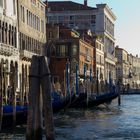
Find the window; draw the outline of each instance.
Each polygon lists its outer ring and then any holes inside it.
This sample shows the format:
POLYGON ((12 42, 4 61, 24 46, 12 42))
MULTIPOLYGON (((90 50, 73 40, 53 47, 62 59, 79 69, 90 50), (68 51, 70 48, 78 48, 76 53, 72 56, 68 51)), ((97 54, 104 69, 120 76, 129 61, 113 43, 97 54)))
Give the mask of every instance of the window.
POLYGON ((3 0, 0 0, 0 7, 3 7, 3 0))
POLYGON ((41 10, 44 11, 44 8, 41 4, 41 10))
POLYGON ((38 16, 37 19, 37 30, 40 31, 40 20, 38 16))
POLYGON ((91 19, 95 20, 96 19, 96 15, 91 15, 91 19))
POLYGON ((57 45, 56 50, 56 54, 57 56, 61 56, 62 57, 63 56, 64 57, 68 55, 68 46, 64 45, 57 45))
POLYGON ((4 0, 4 9, 8 9, 7 8, 6 2, 8 1, 4 0))
POLYGON ((70 20, 74 20, 74 16, 70 16, 70 20))
POLYGON ((85 48, 86 61, 90 61, 90 53, 88 48, 85 48))
POLYGON ((75 45, 73 45, 72 50, 72 55, 76 55, 77 53, 77 46, 75 45))
MULTIPOLYGON (((13 13, 15 16, 16 12, 16 5, 14 4, 16 4, 15 1, 16 0, 13 0, 13 13)), ((0 1, 1 1, 2 0, 0 0, 0 1)))
POLYGON ((41 30, 44 34, 44 22, 45 21, 41 20, 41 30))
POLYGON ((29 13, 27 9, 27 25, 29 25, 29 13))
POLYGON ((30 16, 31 20, 31 26, 32 28, 33 19, 32 12, 31 14, 31 18, 30 16))
POLYGON ((49 31, 49 39, 53 38, 52 37, 52 31, 49 31))
POLYGON ((31 0, 31 3, 36 5, 36 0, 31 0))
POLYGON ((70 28, 73 28, 74 26, 74 22, 70 22, 69 25, 70 28))
POLYGON ((25 17, 24 8, 21 4, 20 8, 21 16, 21 21, 25 22, 25 17))

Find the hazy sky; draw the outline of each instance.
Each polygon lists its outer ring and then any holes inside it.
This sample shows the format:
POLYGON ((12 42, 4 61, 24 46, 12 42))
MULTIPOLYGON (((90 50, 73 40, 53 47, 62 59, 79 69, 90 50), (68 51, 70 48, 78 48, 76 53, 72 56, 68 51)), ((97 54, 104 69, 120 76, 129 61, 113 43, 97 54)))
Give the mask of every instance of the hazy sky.
MULTIPOLYGON (((97 4, 103 3, 107 3, 114 13, 116 15, 117 19, 115 26, 115 31, 116 45, 118 45, 121 47, 119 48, 124 48, 128 53, 132 53, 134 55, 138 54, 140 57, 140 44, 139 46, 140 36, 140 0, 88 0, 88 5, 90 6, 94 6, 97 4)), ((82 3, 85 1, 83 0, 70 0, 78 3, 82 3)), ((62 1, 60 0, 49 0, 52 1, 62 1)), ((65 0, 67 1, 69 0, 65 0)))

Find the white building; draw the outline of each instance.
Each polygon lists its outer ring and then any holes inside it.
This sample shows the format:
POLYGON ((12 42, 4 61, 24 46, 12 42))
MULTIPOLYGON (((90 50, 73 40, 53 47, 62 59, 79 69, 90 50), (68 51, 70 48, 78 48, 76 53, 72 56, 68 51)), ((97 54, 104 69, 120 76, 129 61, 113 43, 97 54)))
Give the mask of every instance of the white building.
POLYGON ((29 71, 29 67, 31 62, 31 58, 33 54, 40 54, 41 50, 44 45, 46 41, 45 15, 45 4, 40 0, 33 1, 21 0, 0 0, 0 73, 2 80, 2 88, 3 94, 6 99, 5 101, 7 102, 8 95, 7 93, 8 89, 14 88, 13 92, 20 92, 22 97, 22 99, 24 99, 24 95, 28 93, 29 82, 28 77, 29 71))
POLYGON ((110 78, 114 83, 116 80, 116 73, 115 68, 117 60, 115 57, 115 44, 114 29, 116 17, 112 11, 108 6, 107 4, 97 4, 97 8, 94 11, 95 16, 96 16, 95 33, 102 37, 103 39, 104 44, 105 60, 105 79, 109 82, 110 78))
POLYGON ((104 66, 105 66, 104 51, 104 45, 101 39, 96 38, 95 41, 95 45, 96 51, 95 49, 96 55, 96 74, 98 69, 98 79, 101 80, 105 80, 105 71, 104 66))
POLYGON ((18 74, 19 65, 18 64, 19 59, 18 42, 17 36, 18 32, 17 25, 17 7, 16 9, 17 1, 15 0, 0 0, 0 72, 2 76, 2 87, 4 96, 6 99, 6 103, 7 101, 7 92, 8 86, 12 86, 13 83, 15 87, 15 90, 18 89, 19 85, 18 74))
POLYGON ((130 74, 130 68, 128 56, 128 52, 125 50, 121 48, 117 47, 116 46, 115 53, 115 54, 118 60, 116 64, 116 78, 117 78, 116 80, 120 82, 120 83, 125 85, 129 83, 130 83, 129 72, 130 74))

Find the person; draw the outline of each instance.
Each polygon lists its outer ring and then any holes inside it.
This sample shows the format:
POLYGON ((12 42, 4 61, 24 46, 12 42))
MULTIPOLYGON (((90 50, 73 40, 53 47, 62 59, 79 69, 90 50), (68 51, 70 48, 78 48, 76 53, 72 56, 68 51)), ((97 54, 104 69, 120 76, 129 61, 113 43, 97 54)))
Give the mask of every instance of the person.
POLYGON ((104 87, 105 89, 104 84, 104 82, 101 78, 100 84, 101 88, 99 89, 101 89, 101 93, 104 93, 104 87))
POLYGON ((128 82, 127 87, 127 92, 129 92, 130 86, 128 82))
POLYGON ((83 83, 84 82, 80 80, 79 83, 79 93, 85 93, 85 87, 83 83))
POLYGON ((91 94, 91 84, 90 79, 87 79, 85 82, 86 91, 88 95, 91 94))

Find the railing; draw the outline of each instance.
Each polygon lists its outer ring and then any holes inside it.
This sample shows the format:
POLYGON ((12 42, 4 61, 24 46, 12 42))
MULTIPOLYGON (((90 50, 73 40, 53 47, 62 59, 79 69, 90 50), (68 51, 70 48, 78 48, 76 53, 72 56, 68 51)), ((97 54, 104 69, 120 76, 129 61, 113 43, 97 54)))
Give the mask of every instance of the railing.
POLYGON ((20 57, 23 58, 27 58, 31 59, 33 55, 40 55, 26 50, 21 50, 20 53, 20 57))
POLYGON ((0 54, 2 55, 9 56, 13 56, 11 55, 17 56, 18 54, 18 49, 13 47, 13 46, 1 43, 0 44, 0 54))
POLYGON ((122 60, 123 63, 128 64, 130 63, 126 60, 122 60))
POLYGON ((106 53, 105 56, 106 57, 112 60, 117 62, 117 58, 113 55, 109 54, 111 53, 106 53))
POLYGON ((86 61, 90 62, 91 60, 90 56, 88 54, 86 57, 86 61))

